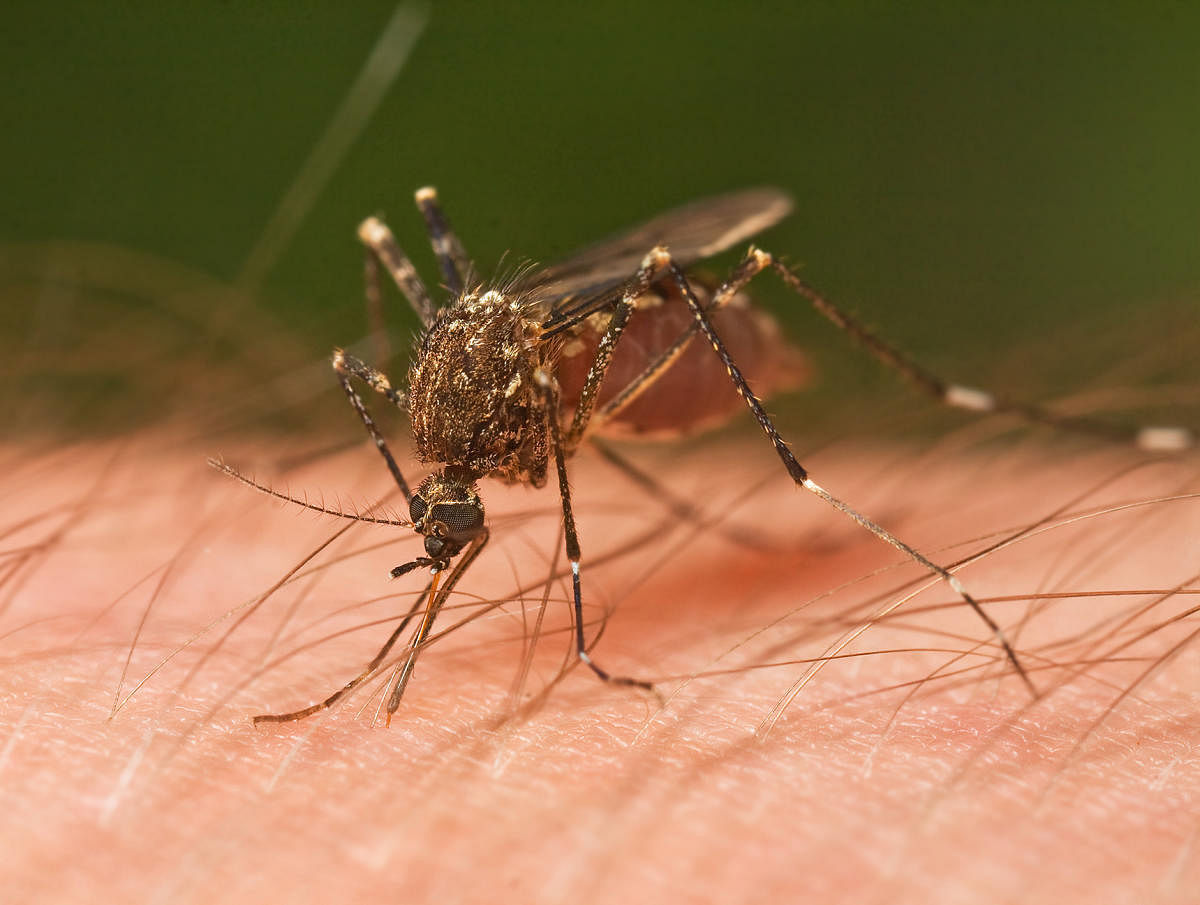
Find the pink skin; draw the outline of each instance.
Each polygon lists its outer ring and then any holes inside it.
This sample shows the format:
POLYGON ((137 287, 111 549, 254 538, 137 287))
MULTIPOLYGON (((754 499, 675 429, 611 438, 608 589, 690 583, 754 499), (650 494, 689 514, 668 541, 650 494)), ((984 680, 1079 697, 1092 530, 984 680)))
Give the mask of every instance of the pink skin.
MULTIPOLYGON (((942 653, 891 653, 838 660, 803 689, 764 738, 754 731, 806 666, 743 670, 744 665, 819 656, 861 617, 867 592, 893 589, 920 574, 906 565, 797 611, 803 600, 899 559, 896 554, 789 483, 767 450, 746 437, 734 457, 710 449, 683 457, 634 451, 640 462, 658 462, 676 491, 784 548, 772 556, 736 545, 710 527, 678 551, 679 532, 617 560, 601 561, 661 518, 662 509, 602 464, 581 456, 574 467, 592 638, 604 605, 613 608, 594 656, 608 668, 659 681, 668 706, 572 669, 535 710, 513 719, 508 699, 526 632, 517 616, 482 617, 426 651, 390 731, 373 724, 376 684, 309 721, 252 727, 252 715, 303 706, 337 688, 361 668, 395 621, 329 640, 334 631, 400 613, 423 575, 388 582, 387 571, 418 551, 408 530, 357 526, 314 562, 333 565, 283 590, 216 645, 235 620, 225 620, 175 657, 108 720, 125 657, 135 645, 122 694, 201 627, 272 585, 344 524, 269 502, 203 467, 204 455, 220 451, 266 478, 280 475, 267 454, 178 446, 147 437, 118 446, 35 455, 9 448, 3 471, 6 526, 39 514, 45 518, 4 535, 4 551, 46 541, 5 584, 2 738, 4 897, 13 901, 352 901, 673 902, 802 901, 954 902, 1193 901, 1200 884, 1200 777, 1195 622, 1174 622, 1196 599, 1180 593, 1135 616, 1154 595, 991 603, 1045 697, 1033 703, 995 654, 986 630, 944 587, 934 587, 844 652, 937 647, 942 653), (933 681, 910 699, 890 685, 927 677, 941 665, 958 677, 933 681), (289 636, 324 615, 388 593, 394 597, 289 636), (733 668, 680 686, 681 675, 733 668), (323 639, 277 665, 272 657, 323 639)), ((941 546, 1032 523, 1120 470, 1129 457, 1106 450, 1045 462, 1015 450, 986 462, 950 452, 857 456, 829 451, 806 463, 816 479, 946 562, 985 545, 941 546)), ((1152 503, 1039 535, 963 570, 962 579, 982 596, 1195 586, 1200 502, 1152 503)), ((496 541, 461 585, 464 594, 511 597, 515 584, 527 585, 531 626, 555 539, 555 495, 483 485, 496 541)), ((365 501, 384 489, 384 471, 367 448, 357 448, 272 481, 365 501)), ((1135 469, 1072 509, 1194 490, 1195 461, 1182 460, 1135 469)), ((568 647, 563 585, 556 583, 527 688, 536 696, 556 674, 568 647)), ((437 626, 451 626, 463 611, 447 609, 437 626)))

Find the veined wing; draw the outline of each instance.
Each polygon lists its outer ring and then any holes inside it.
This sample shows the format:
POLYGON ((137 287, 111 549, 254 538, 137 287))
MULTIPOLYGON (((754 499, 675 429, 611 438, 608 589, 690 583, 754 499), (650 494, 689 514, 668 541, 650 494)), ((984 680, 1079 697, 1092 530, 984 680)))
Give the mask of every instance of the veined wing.
POLYGON ((664 245, 682 267, 718 253, 772 226, 792 211, 792 199, 782 190, 774 188, 754 188, 693 202, 660 215, 643 224, 588 246, 559 264, 531 273, 528 286, 539 288, 551 304, 550 314, 543 326, 547 335, 555 334, 613 303, 617 299, 647 253, 656 245, 664 245))

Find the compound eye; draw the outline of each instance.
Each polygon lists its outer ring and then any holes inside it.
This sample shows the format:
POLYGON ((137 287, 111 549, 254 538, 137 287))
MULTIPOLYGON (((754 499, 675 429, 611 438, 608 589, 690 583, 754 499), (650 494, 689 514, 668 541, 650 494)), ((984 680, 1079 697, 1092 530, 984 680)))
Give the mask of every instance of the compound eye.
POLYGON ((431 512, 433 520, 444 524, 452 538, 461 541, 473 539, 482 530, 484 519, 483 507, 476 503, 466 502, 436 504, 431 512))
POLYGON ((412 522, 417 523, 423 518, 427 511, 428 507, 426 501, 418 494, 415 492, 410 501, 410 518, 412 522))

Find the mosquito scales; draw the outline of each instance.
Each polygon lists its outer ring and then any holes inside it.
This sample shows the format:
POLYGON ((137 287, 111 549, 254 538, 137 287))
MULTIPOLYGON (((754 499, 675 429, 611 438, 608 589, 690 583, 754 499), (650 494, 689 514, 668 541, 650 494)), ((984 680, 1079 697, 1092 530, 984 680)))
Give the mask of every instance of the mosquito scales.
MULTIPOLYGON (((1191 443, 1187 432, 1173 428, 1130 430, 1055 415, 1042 409, 1005 402, 984 391, 945 382, 923 369, 830 302, 773 255, 754 246, 722 283, 715 284, 687 275, 686 268, 761 233, 791 212, 791 198, 776 188, 749 189, 688 204, 600 242, 547 269, 526 268, 505 281, 481 282, 431 187, 415 193, 450 299, 439 306, 383 221, 369 217, 358 230, 368 250, 368 302, 378 306, 381 266, 408 300, 424 327, 403 390, 381 371, 338 348, 331 359, 337 380, 381 455, 408 507, 409 521, 349 516, 411 529, 423 538, 424 554, 390 570, 393 578, 427 568, 429 583, 372 660, 348 683, 320 702, 299 710, 255 716, 255 723, 294 721, 326 709, 376 673, 413 622, 417 623, 387 700, 387 721, 395 713, 439 612, 459 580, 488 544, 489 535, 479 481, 485 478, 540 488, 554 479, 561 502, 563 537, 571 571, 574 654, 604 682, 653 690, 645 680, 612 674, 592 658, 584 629, 582 547, 572 504, 567 462, 604 427, 632 430, 693 429, 730 417, 730 406, 748 408, 792 480, 943 581, 983 620, 1017 676, 1036 694, 1032 681, 1000 627, 958 577, 816 483, 790 450, 748 383, 741 361, 755 361, 755 386, 764 395, 787 381, 797 362, 770 318, 747 303, 743 288, 758 275, 768 270, 857 343, 920 390, 948 405, 980 411, 1009 411, 1031 420, 1126 439, 1150 449, 1174 449, 1191 443), (409 414, 417 458, 436 469, 412 489, 356 387, 360 383, 409 414), (696 383, 717 374, 724 392, 696 383)), ((283 496, 217 462, 224 472, 275 496, 283 496)))

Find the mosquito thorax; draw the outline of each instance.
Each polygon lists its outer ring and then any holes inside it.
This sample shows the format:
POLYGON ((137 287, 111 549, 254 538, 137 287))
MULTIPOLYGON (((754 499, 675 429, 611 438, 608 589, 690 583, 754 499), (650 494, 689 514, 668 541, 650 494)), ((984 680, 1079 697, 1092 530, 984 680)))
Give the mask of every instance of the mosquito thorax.
POLYGON ((410 516, 415 531, 425 537, 425 548, 429 557, 440 561, 453 556, 478 536, 484 529, 485 511, 473 475, 464 469, 452 466, 428 476, 417 488, 410 501, 410 516))
POLYGON ((409 375, 408 405, 415 449, 420 460, 463 468, 476 477, 489 476, 512 483, 524 483, 539 487, 545 483, 547 455, 543 391, 531 377, 540 368, 546 367, 552 352, 551 344, 537 342, 538 320, 527 296, 493 290, 463 293, 450 307, 443 309, 422 339, 409 375))

